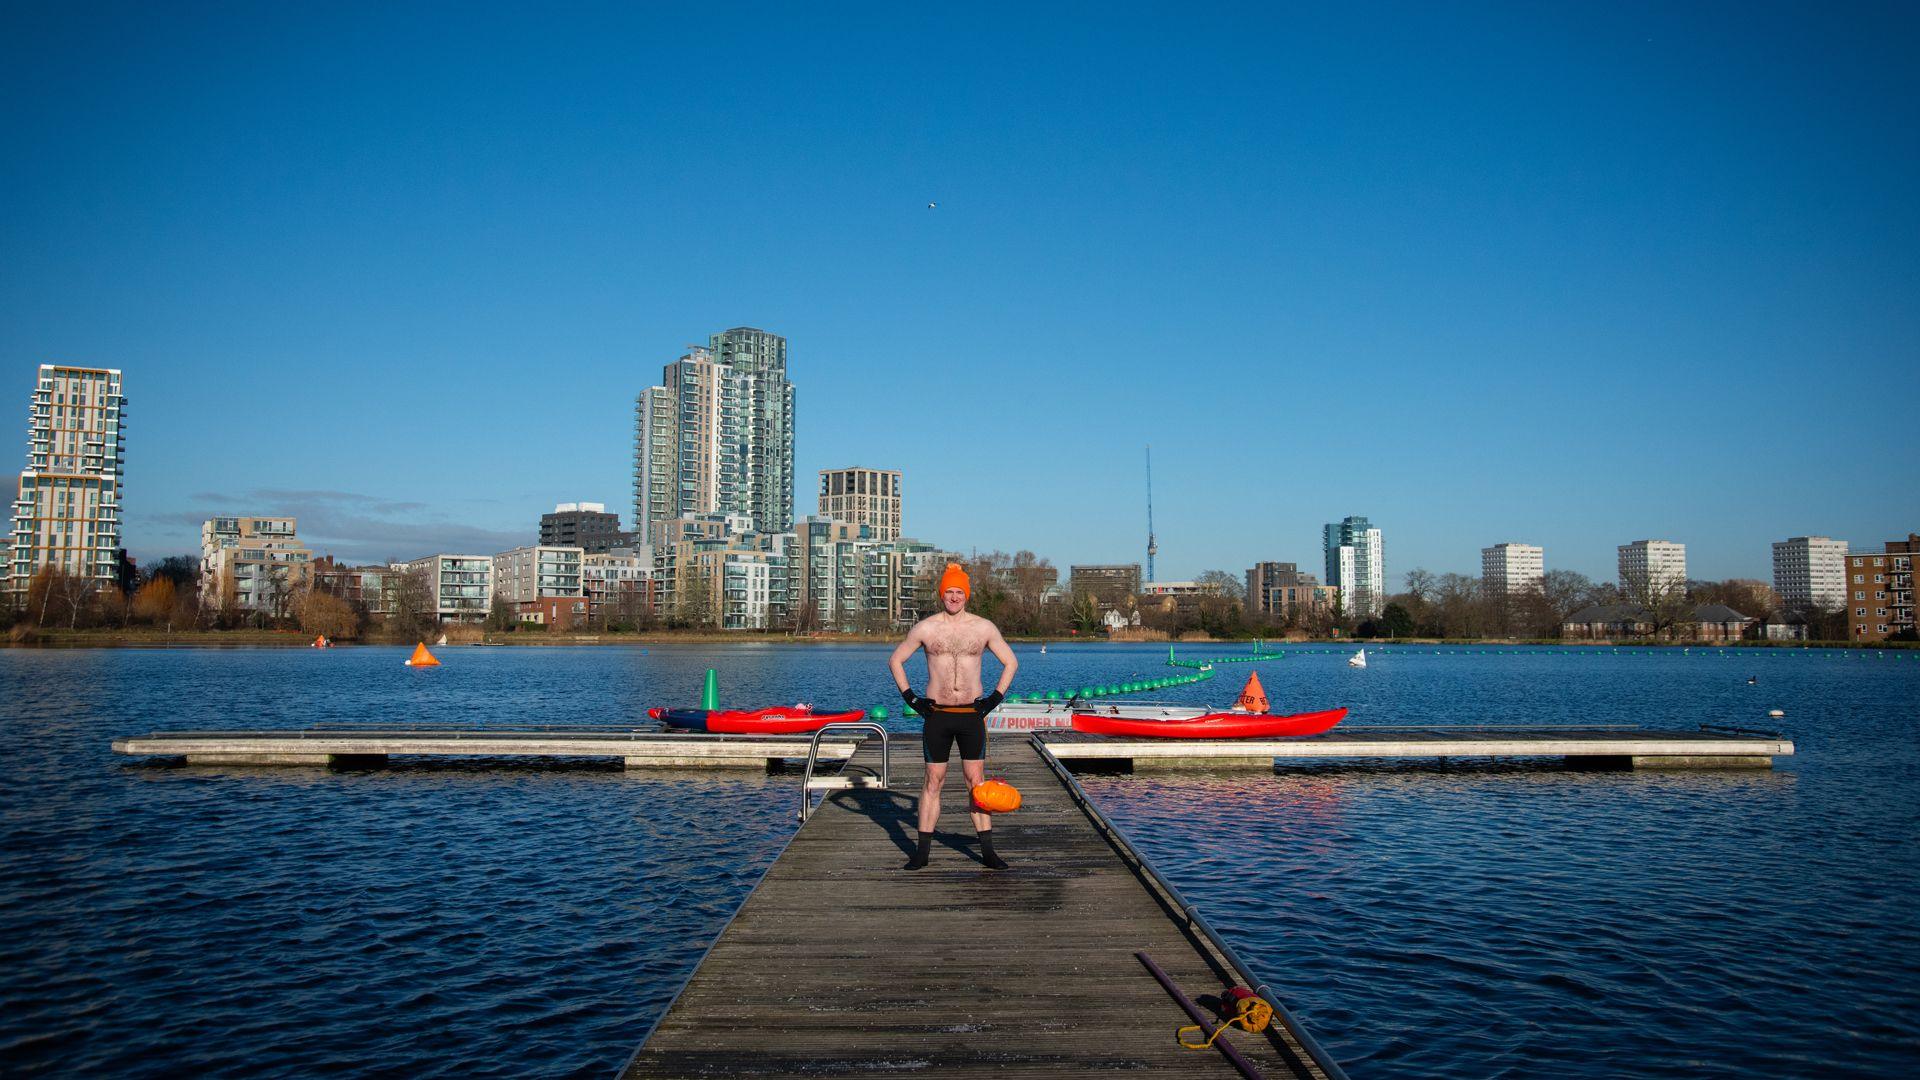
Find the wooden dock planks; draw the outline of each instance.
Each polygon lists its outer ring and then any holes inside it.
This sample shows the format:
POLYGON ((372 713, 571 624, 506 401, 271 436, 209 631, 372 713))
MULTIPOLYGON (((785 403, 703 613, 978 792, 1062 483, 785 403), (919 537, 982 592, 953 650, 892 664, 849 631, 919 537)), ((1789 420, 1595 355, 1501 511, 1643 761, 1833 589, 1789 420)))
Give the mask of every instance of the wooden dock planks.
MULTIPOLYGON (((1187 1017, 1132 955, 1147 950, 1192 996, 1213 995, 1233 982, 1229 967, 1166 906, 1161 892, 1121 861, 1022 735, 996 735, 989 746, 989 774, 1005 777, 1023 792, 1023 809, 996 819, 996 845, 1013 869, 991 872, 979 863, 957 758, 949 774, 940 835, 930 867, 913 873, 901 869, 913 842, 921 766, 917 736, 894 739, 894 791, 855 789, 834 793, 799 831, 733 920, 624 1072, 625 1077, 914 1075, 1032 1077, 1130 1072, 1218 1078, 1237 1074, 1218 1051, 1183 1051, 1172 1036, 1187 1017)), ((1271 1077, 1318 1076, 1275 1025, 1273 1036, 1227 1035, 1271 1077)), ((869 740, 854 761, 878 769, 878 740, 869 740)))

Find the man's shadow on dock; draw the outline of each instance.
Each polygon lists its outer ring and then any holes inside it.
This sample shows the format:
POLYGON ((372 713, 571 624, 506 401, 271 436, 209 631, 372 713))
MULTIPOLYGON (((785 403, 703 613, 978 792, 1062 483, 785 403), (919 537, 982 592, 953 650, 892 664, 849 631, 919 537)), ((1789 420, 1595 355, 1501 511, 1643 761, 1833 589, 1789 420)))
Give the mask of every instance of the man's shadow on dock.
MULTIPOLYGON (((904 858, 913 855, 917 849, 919 794, 873 788, 854 788, 833 792, 829 798, 834 802, 864 814, 872 819, 884 829, 904 858)), ((936 830, 935 845, 961 854, 971 861, 984 864, 976 847, 963 842, 958 835, 948 830, 936 830)), ((946 819, 956 810, 943 801, 942 818, 946 819)), ((957 811, 964 817, 968 808, 962 805, 957 811)))

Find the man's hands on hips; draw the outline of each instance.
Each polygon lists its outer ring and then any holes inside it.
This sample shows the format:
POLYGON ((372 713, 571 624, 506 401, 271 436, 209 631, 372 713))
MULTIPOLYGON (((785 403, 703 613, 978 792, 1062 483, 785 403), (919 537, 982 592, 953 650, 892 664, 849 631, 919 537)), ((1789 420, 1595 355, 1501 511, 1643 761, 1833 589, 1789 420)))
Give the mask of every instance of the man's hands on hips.
MULTIPOLYGON (((937 706, 934 700, 917 695, 910 688, 899 691, 907 707, 923 717, 928 717, 937 706)), ((1003 703, 1005 698, 1001 691, 996 690, 973 702, 973 708, 977 715, 983 718, 1003 703)))

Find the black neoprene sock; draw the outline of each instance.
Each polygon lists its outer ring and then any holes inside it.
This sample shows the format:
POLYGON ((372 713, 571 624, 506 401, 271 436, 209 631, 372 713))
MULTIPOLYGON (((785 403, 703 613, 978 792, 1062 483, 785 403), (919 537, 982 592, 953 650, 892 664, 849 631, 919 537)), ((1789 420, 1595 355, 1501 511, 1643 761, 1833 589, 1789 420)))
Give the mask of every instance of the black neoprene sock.
POLYGON ((982 861, 989 869, 998 870, 1004 870, 1009 868, 1009 864, 998 856, 994 849, 992 831, 986 830, 978 833, 981 846, 982 861))
POLYGON ((919 833, 918 838, 918 845, 916 851, 905 865, 904 870, 917 870, 923 868, 928 864, 933 837, 932 833, 919 833))

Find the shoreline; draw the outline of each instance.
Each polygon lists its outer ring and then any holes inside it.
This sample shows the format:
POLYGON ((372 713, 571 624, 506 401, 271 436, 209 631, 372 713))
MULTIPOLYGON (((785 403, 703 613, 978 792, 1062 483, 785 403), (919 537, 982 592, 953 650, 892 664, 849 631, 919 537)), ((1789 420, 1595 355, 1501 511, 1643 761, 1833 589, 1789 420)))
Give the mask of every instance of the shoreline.
MULTIPOLYGON (((1085 645, 1140 644, 1190 648, 1204 646, 1246 646, 1258 641, 1273 652, 1290 648, 1410 646, 1504 649, 1552 647, 1574 650, 1587 648, 1730 649, 1750 650, 1801 649, 1920 651, 1920 642, 1817 642, 1771 641, 1706 642, 1622 640, 1377 638, 1373 639, 1329 638, 1300 639, 1187 637, 1180 640, 1136 641, 1075 637, 1009 636, 1008 642, 1066 647, 1085 645)), ((810 644, 833 645, 890 644, 899 641, 899 635, 852 632, 817 632, 802 636, 778 632, 662 631, 578 634, 483 633, 454 629, 445 648, 466 647, 481 643, 520 648, 705 644, 744 645, 810 644)), ((263 630, 197 630, 169 632, 149 629, 67 630, 57 628, 30 630, 0 638, 0 648, 128 648, 311 647, 312 637, 299 631, 263 630)), ((408 647, 411 639, 338 641, 332 647, 408 647)))

